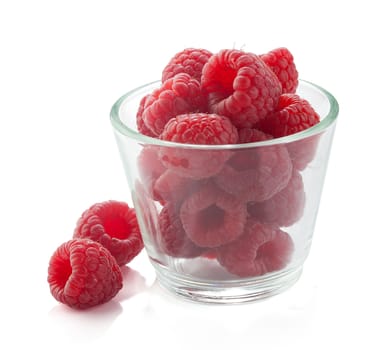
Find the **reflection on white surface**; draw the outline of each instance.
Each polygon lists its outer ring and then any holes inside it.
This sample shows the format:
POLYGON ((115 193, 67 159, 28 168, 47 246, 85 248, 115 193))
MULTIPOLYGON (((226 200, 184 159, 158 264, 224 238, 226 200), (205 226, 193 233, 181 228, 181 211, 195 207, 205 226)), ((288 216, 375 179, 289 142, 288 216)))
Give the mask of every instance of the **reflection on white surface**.
POLYGON ((146 288, 145 280, 143 276, 135 270, 127 266, 121 267, 123 278, 123 287, 114 299, 104 304, 85 310, 75 310, 61 304, 54 307, 48 314, 50 324, 59 332, 56 334, 62 338, 67 338, 77 342, 86 342, 97 339, 103 336, 123 312, 122 302, 131 298, 137 294, 143 292, 146 288))
POLYGON ((144 291, 147 287, 145 278, 137 271, 127 266, 122 266, 121 269, 123 277, 123 286, 119 293, 113 298, 117 302, 121 302, 129 299, 135 295, 144 291))
POLYGON ((112 325, 118 316, 122 313, 123 309, 121 305, 116 300, 111 300, 110 302, 93 308, 88 310, 79 311, 70 309, 70 308, 60 304, 54 307, 48 314, 50 324, 53 326, 52 329, 58 338, 60 338, 64 341, 72 340, 73 342, 78 343, 93 341, 105 335, 108 330, 112 325))
MULTIPOLYGON (((270 344, 276 346, 284 345, 296 338, 301 337, 307 332, 310 336, 317 300, 317 290, 311 282, 302 279, 289 290, 282 294, 266 300, 242 305, 210 305, 191 302, 176 296, 165 290, 155 281, 150 287, 139 294, 133 299, 124 304, 124 313, 120 316, 116 326, 111 330, 110 337, 114 338, 123 327, 131 334, 138 332, 143 335, 143 348, 151 347, 176 349, 181 347, 188 349, 215 347, 238 349, 241 344, 253 345, 262 344, 270 344), (135 309, 135 318, 130 317, 135 309), (150 335, 146 336, 148 330, 150 335)), ((306 335, 305 342, 312 341, 306 335)))
POLYGON ((72 346, 96 346, 122 340, 124 331, 129 336, 142 339, 144 346, 167 346, 171 348, 179 347, 188 339, 183 348, 188 349, 201 346, 203 339, 219 346, 238 345, 240 340, 250 342, 256 341, 263 342, 272 341, 278 345, 283 339, 274 337, 277 332, 288 339, 300 334, 306 329, 310 329, 316 306, 316 288, 301 278, 291 289, 282 294, 263 301, 241 305, 231 305, 221 306, 190 302, 163 289, 150 273, 147 279, 137 271, 129 267, 123 267, 124 287, 113 300, 105 304, 83 311, 73 310, 59 303, 48 312, 48 321, 50 336, 59 337, 64 344, 68 343, 72 346))

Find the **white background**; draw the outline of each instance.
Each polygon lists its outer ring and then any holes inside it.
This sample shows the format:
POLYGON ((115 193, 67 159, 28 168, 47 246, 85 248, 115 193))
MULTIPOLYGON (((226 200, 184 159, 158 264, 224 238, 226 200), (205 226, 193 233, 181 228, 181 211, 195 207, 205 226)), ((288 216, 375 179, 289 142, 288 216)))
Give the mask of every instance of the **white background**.
POLYGON ((1 0, 0 5, 0 237, 0 349, 16 349, 45 347, 94 349, 107 348, 210 349, 237 349, 241 347, 261 349, 331 349, 348 348, 383 349, 385 279, 384 184, 384 102, 385 60, 383 34, 385 30, 380 1, 205 1, 44 1, 1 0), (109 111, 116 99, 134 87, 160 78, 161 69, 173 54, 187 47, 202 47, 212 51, 233 47, 261 53, 280 46, 287 46, 294 55, 301 79, 313 81, 331 91, 340 102, 340 112, 311 253, 299 282, 284 294, 265 301, 241 306, 205 306, 182 301, 160 290, 144 252, 124 269, 125 287, 114 300, 107 304, 84 312, 73 311, 57 303, 50 294, 46 279, 49 258, 58 245, 71 238, 74 225, 81 212, 95 202, 111 199, 131 201, 109 120, 109 111))

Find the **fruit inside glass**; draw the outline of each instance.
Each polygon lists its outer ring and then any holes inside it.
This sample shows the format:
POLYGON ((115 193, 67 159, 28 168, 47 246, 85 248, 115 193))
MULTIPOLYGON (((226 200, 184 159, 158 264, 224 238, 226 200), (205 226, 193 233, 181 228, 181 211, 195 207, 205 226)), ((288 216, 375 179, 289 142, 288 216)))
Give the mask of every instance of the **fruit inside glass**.
POLYGON ((321 118, 320 123, 304 131, 285 137, 254 143, 215 146, 182 144, 164 141, 139 134, 136 125, 136 114, 142 97, 154 90, 161 83, 155 82, 138 88, 121 97, 112 107, 111 120, 148 256, 155 270, 159 283, 173 293, 196 301, 212 303, 242 303, 272 296, 285 290, 294 284, 299 278, 310 249, 338 112, 338 104, 334 97, 324 89, 310 82, 300 81, 296 93, 310 102, 321 118))

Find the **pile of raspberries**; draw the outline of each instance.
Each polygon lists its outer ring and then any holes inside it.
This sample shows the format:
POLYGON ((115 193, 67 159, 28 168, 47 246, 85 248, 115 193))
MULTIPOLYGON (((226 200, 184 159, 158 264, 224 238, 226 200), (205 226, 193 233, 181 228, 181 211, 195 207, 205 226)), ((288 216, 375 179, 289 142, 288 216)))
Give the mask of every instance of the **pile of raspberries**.
POLYGON ((254 277, 282 269, 289 264, 294 248, 294 243, 290 235, 281 228, 295 224, 302 216, 305 203, 305 193, 301 173, 313 158, 317 147, 317 138, 303 139, 297 142, 272 144, 269 140, 300 132, 318 123, 321 119, 309 102, 296 94, 298 83, 298 74, 292 54, 285 48, 278 48, 265 54, 259 55, 234 49, 225 49, 215 53, 202 49, 188 48, 176 54, 163 69, 160 86, 142 98, 136 115, 137 129, 141 134, 171 143, 144 145, 137 160, 140 179, 137 189, 138 196, 146 196, 147 205, 143 205, 142 211, 146 212, 149 203, 155 201, 160 205, 156 218, 152 215, 145 216, 145 222, 158 253, 178 258, 190 258, 203 257, 217 260, 233 277, 254 277), (192 144, 212 146, 231 145, 227 147, 188 147, 192 144), (254 142, 266 142, 252 145, 246 145, 254 142))

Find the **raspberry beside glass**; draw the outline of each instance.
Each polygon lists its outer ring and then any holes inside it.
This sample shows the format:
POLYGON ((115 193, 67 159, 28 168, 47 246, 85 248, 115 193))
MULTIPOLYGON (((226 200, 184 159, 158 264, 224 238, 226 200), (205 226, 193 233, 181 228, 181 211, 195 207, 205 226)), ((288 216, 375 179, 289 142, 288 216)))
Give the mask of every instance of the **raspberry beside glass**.
POLYGON ((299 81, 293 57, 287 49, 280 48, 263 55, 258 55, 237 50, 224 50, 215 53, 190 48, 176 55, 167 66, 164 81, 146 85, 122 97, 112 108, 111 119, 136 208, 146 250, 162 285, 176 293, 196 300, 221 303, 248 301, 275 294, 293 284, 299 276, 305 259, 309 251, 338 108, 337 102, 328 92, 310 83, 299 81), (187 76, 192 66, 195 77, 187 76), (192 62, 199 58, 199 65, 192 62))
POLYGON ((49 262, 47 279, 52 296, 58 301, 75 309, 86 309, 111 301, 123 286, 122 274, 120 268, 135 258, 143 248, 143 242, 134 208, 129 207, 127 203, 114 200, 109 200, 103 202, 95 203, 83 212, 76 224, 72 239, 60 245, 53 253, 49 262))

